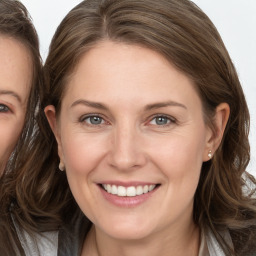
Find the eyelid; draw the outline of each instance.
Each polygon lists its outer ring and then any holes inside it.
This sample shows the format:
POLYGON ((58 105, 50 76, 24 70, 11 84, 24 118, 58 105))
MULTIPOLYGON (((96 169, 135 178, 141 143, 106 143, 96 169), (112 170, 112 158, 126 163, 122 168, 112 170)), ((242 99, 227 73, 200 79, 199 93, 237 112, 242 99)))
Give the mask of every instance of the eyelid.
POLYGON ((79 117, 79 121, 80 119, 81 121, 89 117, 94 117, 95 116, 100 117, 104 119, 104 118, 101 114, 97 113, 91 113, 87 114, 81 115, 81 117, 79 117))
POLYGON ((155 114, 151 116, 147 119, 150 120, 145 123, 148 124, 153 120, 156 118, 161 117, 162 117, 166 118, 170 120, 170 123, 163 125, 156 125, 160 127, 161 126, 163 127, 168 126, 172 124, 177 123, 176 117, 175 119, 174 117, 167 114, 155 114))
MULTIPOLYGON (((106 120, 106 119, 102 114, 96 113, 89 113, 91 114, 86 114, 81 116, 78 121, 81 123, 84 123, 86 119, 93 117, 97 117, 102 118, 102 120, 105 122, 102 124, 96 125, 90 124, 93 126, 98 126, 103 125, 111 123, 110 122, 106 120)), ((89 123, 86 124, 90 125, 89 123)))

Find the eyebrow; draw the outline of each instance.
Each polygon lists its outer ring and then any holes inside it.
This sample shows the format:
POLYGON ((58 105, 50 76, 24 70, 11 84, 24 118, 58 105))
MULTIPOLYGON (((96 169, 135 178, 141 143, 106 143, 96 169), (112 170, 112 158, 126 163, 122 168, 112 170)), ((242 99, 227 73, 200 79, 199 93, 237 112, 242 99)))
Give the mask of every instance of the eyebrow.
POLYGON ((82 105, 83 105, 94 108, 104 110, 108 110, 108 108, 104 105, 100 103, 88 101, 89 100, 87 100, 80 99, 72 103, 71 108, 81 104, 82 105))
POLYGON ((145 107, 145 111, 147 111, 160 108, 172 106, 178 107, 182 107, 182 108, 186 109, 188 108, 184 105, 180 103, 173 101, 169 101, 165 102, 161 102, 159 103, 150 104, 146 106, 145 107))
MULTIPOLYGON (((144 110, 147 111, 160 108, 172 106, 178 107, 182 107, 182 108, 186 109, 188 108, 184 105, 180 103, 173 101, 166 101, 168 102, 163 102, 151 104, 145 106, 144 110)), ((103 104, 97 102, 93 102, 86 100, 80 99, 71 104, 71 108, 81 104, 86 106, 102 110, 108 110, 108 108, 103 104)))
POLYGON ((12 96, 17 99, 21 104, 22 102, 21 97, 16 93, 12 91, 6 90, 0 90, 0 95, 8 95, 12 96))

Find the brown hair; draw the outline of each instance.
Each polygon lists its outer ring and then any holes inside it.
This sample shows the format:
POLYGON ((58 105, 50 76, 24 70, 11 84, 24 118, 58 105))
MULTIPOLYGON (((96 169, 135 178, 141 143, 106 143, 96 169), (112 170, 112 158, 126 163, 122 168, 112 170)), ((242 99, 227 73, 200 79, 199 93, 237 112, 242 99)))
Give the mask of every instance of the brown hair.
POLYGON ((14 231, 14 227, 10 215, 11 204, 14 200, 18 200, 19 187, 15 185, 22 180, 21 173, 19 173, 20 167, 26 165, 28 155, 25 153, 30 149, 33 138, 35 119, 35 112, 38 107, 39 95, 42 94, 42 64, 39 49, 39 42, 38 37, 29 15, 25 7, 19 1, 11 0, 0 0, 0 36, 4 36, 12 38, 22 43, 27 48, 32 59, 33 71, 32 85, 28 99, 24 124, 22 132, 14 150, 8 162, 3 175, 0 179, 0 255, 16 255, 15 250, 21 250, 21 249, 14 231))
POLYGON ((248 180, 255 186, 255 179, 245 171, 250 158, 248 137, 249 129, 249 113, 243 92, 234 66, 217 30, 209 19, 195 4, 188 0, 90 0, 82 2, 69 12, 58 28, 52 40, 48 57, 45 64, 46 93, 44 99, 41 103, 38 121, 40 129, 36 134, 32 147, 32 152, 26 164, 21 168, 22 182, 17 185, 23 196, 16 196, 16 210, 21 213, 20 222, 29 221, 35 228, 37 224, 39 230, 56 230, 76 213, 80 211, 73 198, 67 183, 66 176, 58 170, 58 156, 56 143, 43 112, 43 108, 49 104, 53 104, 59 114, 61 107, 61 101, 64 95, 66 82, 83 54, 101 40, 109 40, 142 45, 160 53, 193 81, 203 104, 206 123, 214 130, 214 116, 216 108, 219 104, 225 102, 229 104, 231 112, 222 142, 212 160, 203 164, 198 188, 195 195, 194 212, 194 221, 200 226, 211 230, 227 255, 242 255, 250 250, 254 242, 251 238, 255 236, 256 202, 252 197, 253 191, 247 185, 248 180), (230 247, 222 237, 221 232, 226 229, 230 231, 234 245, 234 249, 230 247), (242 190, 247 187, 246 193, 242 190))

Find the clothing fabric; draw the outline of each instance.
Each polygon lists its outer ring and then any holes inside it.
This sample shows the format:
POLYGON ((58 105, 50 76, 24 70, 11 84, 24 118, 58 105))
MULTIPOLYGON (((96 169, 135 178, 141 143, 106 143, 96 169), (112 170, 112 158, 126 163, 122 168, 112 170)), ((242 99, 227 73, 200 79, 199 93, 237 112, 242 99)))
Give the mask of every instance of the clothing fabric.
POLYGON ((199 252, 198 256, 210 256, 209 253, 209 252, 205 236, 204 232, 201 229, 201 236, 199 252))
POLYGON ((40 235, 39 234, 35 234, 33 238, 25 232, 19 233, 18 236, 26 256, 58 256, 58 233, 57 231, 55 232, 45 232, 40 235))
POLYGON ((24 251, 26 256, 58 256, 58 231, 50 232, 43 232, 40 234, 33 234, 33 236, 29 235, 26 231, 22 230, 17 224, 13 216, 12 215, 12 220, 18 237, 20 241, 20 243, 24 251))
MULTIPOLYGON (((212 232, 205 230, 201 230, 201 240, 200 245, 199 252, 198 256, 225 256, 225 254, 222 249, 220 245, 218 243, 212 232)), ((228 231, 226 231, 221 234, 225 241, 232 247, 233 247, 232 240, 228 231)))

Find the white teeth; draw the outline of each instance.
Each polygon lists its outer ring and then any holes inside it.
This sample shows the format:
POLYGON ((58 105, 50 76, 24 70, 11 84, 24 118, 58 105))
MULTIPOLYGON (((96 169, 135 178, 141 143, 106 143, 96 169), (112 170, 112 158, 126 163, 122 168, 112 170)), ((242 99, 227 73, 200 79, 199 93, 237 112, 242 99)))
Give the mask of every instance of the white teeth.
POLYGON ((148 193, 148 187, 149 189, 148 185, 145 185, 143 188, 143 192, 146 193, 148 193))
POLYGON ((118 190, 116 185, 114 185, 113 184, 111 193, 115 195, 116 194, 118 193, 118 190))
POLYGON ((136 194, 139 195, 143 194, 143 190, 142 186, 138 186, 136 189, 136 194))
POLYGON ((107 184, 107 192, 110 193, 111 193, 112 189, 110 184, 107 184))
POLYGON ((126 195, 129 196, 136 196, 136 188, 134 187, 128 187, 126 190, 126 195))
MULTIPOLYGON (((117 191, 117 195, 120 196, 126 196, 126 188, 122 186, 118 186, 117 191)), ((112 192, 107 192, 110 193, 112 192)))
POLYGON ((150 185, 149 187, 149 191, 152 191, 155 187, 155 185, 150 185))
POLYGON ((103 188, 109 193, 115 195, 117 195, 121 197, 126 197, 124 196, 130 197, 142 195, 143 193, 145 194, 153 190, 156 186, 157 185, 147 185, 141 186, 141 185, 134 187, 136 186, 123 187, 125 186, 119 186, 107 184, 102 184, 103 188))

